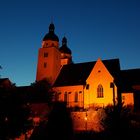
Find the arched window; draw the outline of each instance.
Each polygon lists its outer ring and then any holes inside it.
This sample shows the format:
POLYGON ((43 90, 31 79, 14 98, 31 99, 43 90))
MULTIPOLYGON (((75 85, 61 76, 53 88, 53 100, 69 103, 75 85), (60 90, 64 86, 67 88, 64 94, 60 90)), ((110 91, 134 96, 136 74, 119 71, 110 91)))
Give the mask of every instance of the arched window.
POLYGON ((78 102, 78 92, 75 92, 75 102, 78 102))
POLYGON ((97 98, 103 98, 104 96, 103 91, 103 87, 100 83, 97 88, 97 98))
POLYGON ((68 98, 67 92, 65 92, 64 95, 64 102, 67 102, 68 98))
POLYGON ((59 98, 61 97, 59 97, 61 93, 62 92, 59 92, 55 94, 55 101, 59 101, 59 98))

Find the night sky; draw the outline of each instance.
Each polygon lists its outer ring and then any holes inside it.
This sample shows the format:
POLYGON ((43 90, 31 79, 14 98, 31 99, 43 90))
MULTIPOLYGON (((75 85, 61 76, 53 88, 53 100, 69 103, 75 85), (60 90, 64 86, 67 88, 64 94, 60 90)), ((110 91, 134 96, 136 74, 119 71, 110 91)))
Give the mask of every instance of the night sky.
POLYGON ((38 50, 41 46, 41 43, 44 36, 48 31, 48 27, 51 22, 53 22, 55 26, 55 32, 59 39, 60 47, 63 36, 66 36, 68 40, 68 47, 72 50, 73 56, 73 60, 75 63, 91 61, 95 61, 99 58, 104 59, 120 58, 121 69, 127 69, 140 68, 140 0, 0 0, 0 65, 4 68, 0 70, 1 79, 2 78, 8 77, 12 82, 19 86, 29 85, 35 81, 36 75, 37 60, 38 54, 38 50))

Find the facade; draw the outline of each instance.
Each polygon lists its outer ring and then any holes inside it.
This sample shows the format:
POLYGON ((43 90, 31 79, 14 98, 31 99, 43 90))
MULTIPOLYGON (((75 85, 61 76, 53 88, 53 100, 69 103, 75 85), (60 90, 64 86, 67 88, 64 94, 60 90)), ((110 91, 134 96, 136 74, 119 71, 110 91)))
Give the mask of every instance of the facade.
POLYGON ((96 61, 80 63, 75 64, 72 60, 72 54, 71 50, 67 46, 67 40, 65 36, 62 40, 62 45, 63 46, 59 47, 59 40, 57 36, 54 31, 55 28, 52 22, 49 27, 49 32, 45 36, 42 42, 42 46, 39 50, 38 59, 36 81, 41 81, 39 80, 47 79, 52 85, 55 92, 55 101, 62 101, 66 102, 68 107, 73 108, 85 109, 96 106, 100 107, 104 107, 108 105, 114 105, 121 102, 125 105, 134 105, 134 93, 139 92, 140 90, 140 75, 140 69, 122 70, 121 71, 119 59, 100 60, 100 58, 96 61))

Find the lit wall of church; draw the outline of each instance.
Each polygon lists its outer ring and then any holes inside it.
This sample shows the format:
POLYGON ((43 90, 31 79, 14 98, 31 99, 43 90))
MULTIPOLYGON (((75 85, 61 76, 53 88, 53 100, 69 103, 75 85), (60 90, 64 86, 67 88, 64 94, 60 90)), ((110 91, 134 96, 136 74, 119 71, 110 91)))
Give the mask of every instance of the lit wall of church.
POLYGON ((56 98, 57 100, 67 102, 67 106, 70 107, 81 107, 88 108, 94 106, 99 106, 103 107, 109 105, 113 105, 115 100, 115 103, 117 103, 117 88, 115 84, 114 83, 112 88, 111 85, 112 82, 113 84, 113 80, 114 80, 112 76, 106 68, 100 59, 99 59, 94 66, 92 71, 86 81, 87 84, 85 85, 72 86, 68 86, 58 87, 54 88, 57 94, 56 93, 56 98))
POLYGON ((67 106, 70 107, 83 107, 84 103, 84 94, 83 85, 79 85, 75 86, 70 86, 56 87, 55 86, 54 91, 56 91, 55 96, 55 100, 66 102, 67 102, 67 106))
POLYGON ((85 98, 84 96, 85 102, 85 106, 89 107, 88 106, 88 105, 90 106, 94 105, 101 106, 106 106, 110 104, 113 104, 113 96, 116 102, 117 96, 117 88, 114 83, 114 89, 112 87, 110 87, 111 82, 114 80, 112 76, 106 68, 100 59, 98 59, 93 69, 86 82, 89 86, 89 88, 87 89, 85 89, 85 98), (114 92, 112 91, 114 90, 114 92), (113 95, 114 94, 114 97, 113 95))
POLYGON ((122 96, 122 102, 124 106, 125 106, 129 105, 134 106, 134 94, 132 93, 123 93, 121 94, 122 96))

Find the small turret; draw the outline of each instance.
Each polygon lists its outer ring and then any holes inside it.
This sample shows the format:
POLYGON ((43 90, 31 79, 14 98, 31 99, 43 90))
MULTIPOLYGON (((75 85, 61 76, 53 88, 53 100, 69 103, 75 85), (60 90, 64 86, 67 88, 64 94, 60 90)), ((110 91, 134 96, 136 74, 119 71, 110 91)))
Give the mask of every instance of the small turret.
POLYGON ((42 43, 42 47, 50 47, 54 46, 58 48, 59 44, 59 39, 57 35, 56 35, 54 31, 55 31, 55 27, 53 23, 52 22, 49 26, 49 31, 44 37, 42 43))
POLYGON ((67 47, 67 41, 66 37, 63 37, 62 41, 62 45, 59 49, 59 50, 61 53, 61 66, 64 65, 72 63, 72 58, 71 54, 72 54, 71 50, 67 47))

